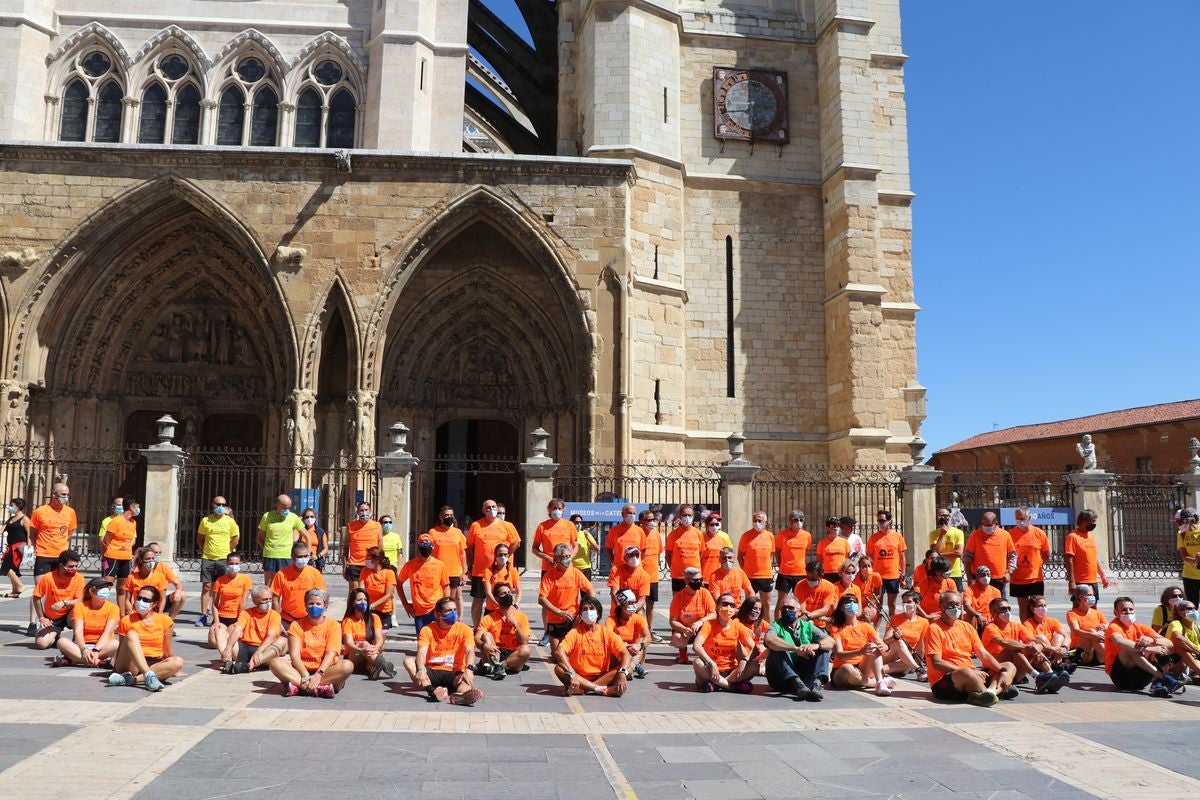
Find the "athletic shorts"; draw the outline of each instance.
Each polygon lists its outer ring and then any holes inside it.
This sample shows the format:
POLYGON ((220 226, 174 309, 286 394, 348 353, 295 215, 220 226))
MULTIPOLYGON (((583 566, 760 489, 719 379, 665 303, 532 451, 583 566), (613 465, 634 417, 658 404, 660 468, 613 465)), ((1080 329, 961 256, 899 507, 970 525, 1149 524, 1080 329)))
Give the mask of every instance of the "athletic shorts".
POLYGON ((58 557, 47 557, 35 556, 34 563, 34 570, 33 574, 35 578, 52 571, 58 567, 58 557))
POLYGON ((994 577, 990 579, 990 585, 999 591, 1003 599, 1008 599, 1008 582, 1002 577, 996 578, 994 577))
POLYGON ((278 572, 287 567, 291 562, 291 558, 275 558, 263 557, 262 564, 264 572, 269 572, 273 573, 278 572))
POLYGON ((201 559, 201 563, 199 576, 202 583, 211 583, 215 581, 217 577, 223 575, 226 562, 222 560, 201 559))
POLYGON ((1113 685, 1118 689, 1128 691, 1138 691, 1145 688, 1153 679, 1152 674, 1137 667, 1126 667, 1119 659, 1114 662, 1110 676, 1113 685))
POLYGON ((1027 598, 1036 595, 1045 595, 1045 585, 1043 580, 1038 582, 1020 584, 1014 583, 1010 583, 1009 592, 1012 597, 1021 598, 1027 598))
POLYGON ((954 685, 952 679, 952 673, 947 673, 930 687, 934 697, 938 699, 961 702, 966 700, 968 695, 958 690, 954 685))
POLYGON ((218 617, 218 621, 223 625, 227 627, 232 627, 237 621, 238 617, 218 617))
POLYGON ((486 598, 486 595, 483 578, 480 576, 471 576, 470 581, 470 597, 478 599, 486 598))
POLYGON ((244 664, 248 664, 251 659, 259 650, 259 645, 249 645, 243 642, 239 642, 237 657, 237 661, 244 664))
POLYGON ((770 592, 774 586, 774 582, 772 578, 751 578, 750 581, 752 588, 757 592, 761 593, 770 592))
POLYGON ((415 630, 418 636, 424 627, 434 622, 435 615, 435 611, 433 610, 425 614, 414 616, 413 618, 415 630))
POLYGON ((897 595, 900 591, 900 581, 899 577, 894 579, 883 579, 881 587, 882 592, 889 595, 897 595))
POLYGON ((430 689, 443 688, 453 692, 462 673, 449 670, 433 669, 427 669, 426 673, 430 681, 430 689))
POLYGON ((804 579, 804 576, 785 575, 780 572, 776 577, 774 586, 777 591, 784 593, 792 593, 799 581, 804 579))
POLYGON ((558 623, 548 623, 546 626, 546 632, 549 637, 560 640, 564 638, 570 631, 574 624, 574 619, 569 621, 558 623))
POLYGON ((101 563, 102 568, 100 573, 104 577, 110 577, 120 579, 128 578, 130 574, 131 564, 131 559, 116 560, 105 557, 101 563))
POLYGON ((840 580, 840 573, 835 572, 831 573, 824 573, 823 578, 827 581, 836 585, 837 585, 840 580))
POLYGON ((363 565, 345 565, 343 572, 343 576, 346 581, 356 583, 360 581, 361 573, 363 569, 363 565))
POLYGON ((659 598, 659 585, 657 581, 651 583, 649 589, 648 600, 652 602, 657 602, 659 598))
POLYGON ((451 589, 455 589, 459 588, 462 584, 462 576, 460 575, 458 576, 451 576, 449 579, 449 586, 451 589))

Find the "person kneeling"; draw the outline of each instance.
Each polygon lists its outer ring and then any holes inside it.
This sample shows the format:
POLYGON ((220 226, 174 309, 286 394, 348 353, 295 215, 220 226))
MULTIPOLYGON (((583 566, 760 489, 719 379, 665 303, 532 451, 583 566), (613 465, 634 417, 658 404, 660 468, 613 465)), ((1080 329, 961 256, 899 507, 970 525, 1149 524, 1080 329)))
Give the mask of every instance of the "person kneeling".
POLYGON ((435 603, 432 622, 424 626, 419 634, 416 657, 406 657, 402 665, 418 687, 428 694, 431 701, 440 702, 448 699, 451 704, 471 706, 485 696, 473 683, 475 660, 472 630, 459 620, 455 600, 445 595, 435 603))
POLYGON ((75 665, 97 667, 114 656, 119 648, 116 630, 120 617, 118 607, 110 601, 113 591, 104 578, 94 578, 85 587, 82 600, 73 607, 71 614, 73 638, 60 637, 56 643, 61 655, 55 658, 51 665, 55 667, 75 665))
POLYGON ((377 680, 382 676, 391 679, 395 677, 396 671, 394 665, 383 656, 385 631, 380 616, 370 610, 370 595, 365 585, 354 589, 349 594, 346 613, 342 621, 343 643, 347 659, 357 671, 368 675, 371 680, 377 680))
POLYGON ((696 685, 701 692, 712 692, 719 689, 744 694, 752 693, 753 689, 751 681, 758 673, 758 663, 751 658, 755 650, 756 640, 754 633, 734 617, 738 604, 733 594, 724 592, 716 599, 717 617, 702 624, 693 641, 692 648, 696 657, 693 661, 696 685))
POLYGON ((147 585, 139 588, 135 595, 134 611, 121 620, 118 631, 122 639, 113 661, 115 671, 107 678, 110 686, 134 686, 140 683, 149 691, 156 692, 162 690, 164 681, 180 673, 184 665, 183 659, 173 654, 172 630, 175 622, 168 614, 157 611, 163 598, 157 587, 147 585))
POLYGON ((922 642, 930 685, 934 697, 944 700, 965 701, 981 706, 992 706, 1000 699, 1011 700, 1019 694, 1011 685, 1016 670, 1010 662, 1000 662, 985 649, 973 625, 960 619, 963 611, 963 598, 959 592, 947 590, 939 594, 939 618, 929 625, 922 642), (973 655, 978 657, 984 669, 976 669, 972 659, 973 655))
POLYGON ((589 693, 618 697, 626 692, 631 657, 623 641, 611 630, 598 624, 602 611, 602 604, 597 598, 589 596, 580 601, 581 610, 578 622, 565 636, 554 654, 555 664, 554 673, 564 687, 566 695, 589 693))
POLYGON ((529 643, 531 632, 527 615, 515 607, 515 597, 512 585, 502 581, 489 587, 497 606, 483 617, 475 633, 475 642, 480 652, 480 666, 476 669, 477 674, 499 680, 528 669, 527 662, 531 654, 529 643))
POLYGON ((272 608, 272 597, 269 587, 260 586, 253 590, 251 607, 242 611, 234 624, 229 628, 224 646, 221 651, 222 671, 227 674, 247 673, 266 666, 273 660, 288 654, 288 640, 282 633, 281 615, 272 608))
POLYGON ((303 602, 307 613, 305 617, 292 623, 288 630, 288 658, 273 658, 269 663, 270 672, 282 683, 284 696, 289 697, 300 694, 332 699, 353 671, 353 664, 341 658, 342 646, 342 629, 336 622, 326 616, 327 600, 324 590, 313 588, 304 593, 303 602))

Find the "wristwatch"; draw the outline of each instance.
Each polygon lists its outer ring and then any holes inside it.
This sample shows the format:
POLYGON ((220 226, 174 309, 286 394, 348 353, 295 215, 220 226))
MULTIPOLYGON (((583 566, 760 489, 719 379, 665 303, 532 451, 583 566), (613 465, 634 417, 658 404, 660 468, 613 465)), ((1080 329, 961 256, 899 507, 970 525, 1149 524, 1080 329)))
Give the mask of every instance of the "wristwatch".
POLYGON ((629 673, 628 670, 623 667, 619 669, 619 673, 624 676, 628 677, 629 673))
POLYGON ((467 665, 467 669, 474 673, 476 672, 476 664, 472 663, 467 665))

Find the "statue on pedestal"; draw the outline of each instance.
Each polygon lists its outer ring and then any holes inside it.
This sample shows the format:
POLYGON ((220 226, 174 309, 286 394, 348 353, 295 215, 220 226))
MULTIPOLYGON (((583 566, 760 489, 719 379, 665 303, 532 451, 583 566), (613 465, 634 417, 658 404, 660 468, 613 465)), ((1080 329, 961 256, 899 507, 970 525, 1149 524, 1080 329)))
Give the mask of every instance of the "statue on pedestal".
POLYGON ((1076 444, 1076 450, 1083 461, 1082 470, 1093 470, 1097 469, 1097 462, 1095 448, 1090 433, 1083 436, 1081 443, 1076 444))

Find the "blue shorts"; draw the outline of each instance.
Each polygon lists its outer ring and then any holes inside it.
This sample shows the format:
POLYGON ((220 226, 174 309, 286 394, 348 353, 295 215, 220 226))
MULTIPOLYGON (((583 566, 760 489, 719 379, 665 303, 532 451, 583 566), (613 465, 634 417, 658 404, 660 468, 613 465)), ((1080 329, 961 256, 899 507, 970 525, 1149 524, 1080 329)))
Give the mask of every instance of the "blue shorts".
POLYGON ((416 633, 419 637, 422 628, 434 622, 435 615, 435 611, 430 611, 429 613, 413 617, 416 633))
POLYGON ((292 563, 291 557, 285 558, 271 558, 263 557, 262 562, 264 572, 279 572, 292 563))

